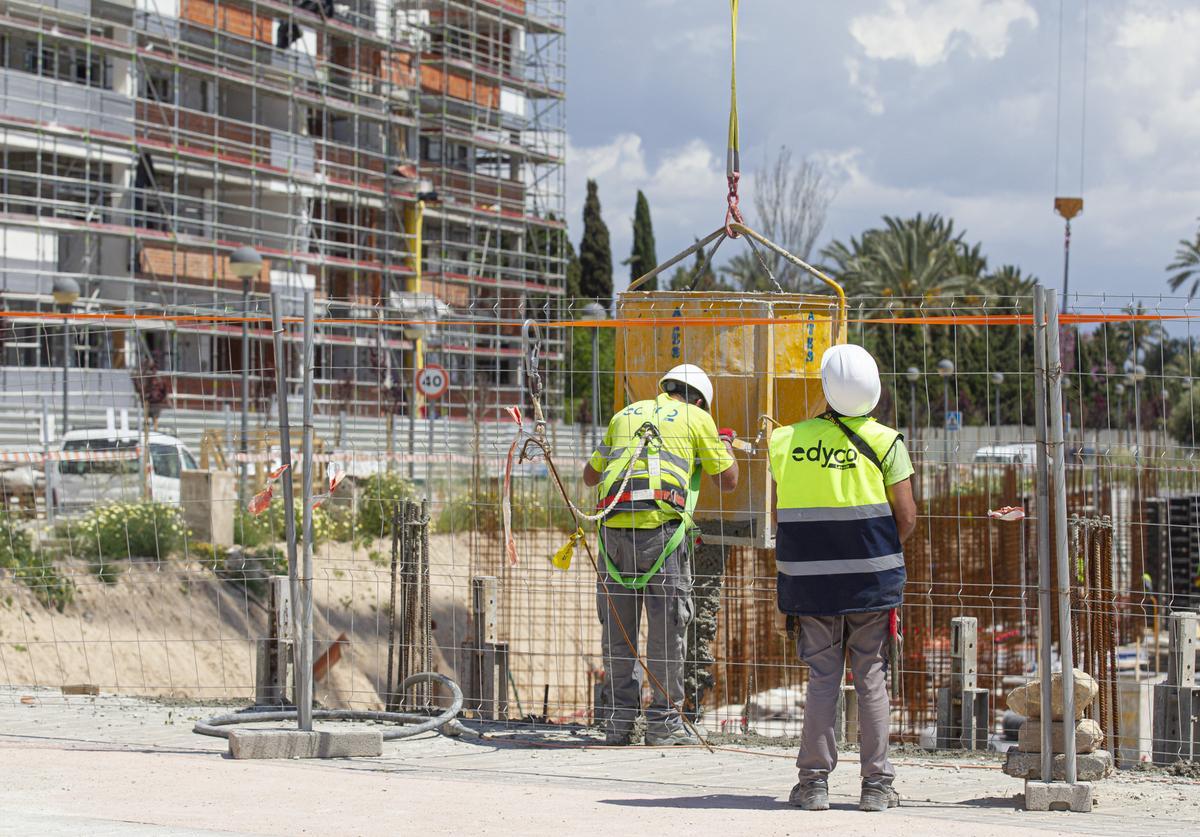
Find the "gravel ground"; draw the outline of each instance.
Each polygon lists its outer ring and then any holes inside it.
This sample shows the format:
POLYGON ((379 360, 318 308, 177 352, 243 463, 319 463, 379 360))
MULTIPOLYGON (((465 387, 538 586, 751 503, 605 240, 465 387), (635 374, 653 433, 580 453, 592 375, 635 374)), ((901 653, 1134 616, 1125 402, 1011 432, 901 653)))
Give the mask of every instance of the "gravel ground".
POLYGON ((784 834, 834 828, 841 834, 944 834, 954 829, 970 835, 1049 833, 1195 835, 1200 823, 1200 781, 1159 771, 1123 772, 1095 786, 1096 807, 1092 815, 1023 812, 1021 783, 1002 774, 995 755, 931 754, 908 747, 895 751, 902 807, 871 818, 856 811, 857 758, 847 752, 831 783, 833 810, 818 814, 802 813, 785 805, 794 776, 791 750, 725 737, 711 754, 702 748, 603 748, 590 730, 485 729, 455 740, 433 735, 386 744, 381 759, 250 762, 228 760, 224 741, 192 734, 193 721, 229 708, 105 696, 65 698, 56 692, 0 690, 0 762, 6 766, 0 789, 0 834, 305 834, 610 834, 654 828, 728 834, 784 834))

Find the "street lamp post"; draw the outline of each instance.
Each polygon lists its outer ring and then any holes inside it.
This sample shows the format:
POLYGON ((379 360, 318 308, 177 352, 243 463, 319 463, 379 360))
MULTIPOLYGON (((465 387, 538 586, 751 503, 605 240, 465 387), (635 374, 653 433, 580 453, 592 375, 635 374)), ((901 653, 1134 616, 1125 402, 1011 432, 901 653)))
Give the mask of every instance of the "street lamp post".
POLYGON ((943 381, 943 394, 944 398, 943 421, 944 460, 948 467, 950 461, 950 452, 948 423, 949 409, 949 381, 955 370, 954 362, 946 357, 937 362, 937 370, 943 381))
POLYGON ((992 381, 994 385, 995 393, 995 420, 994 418, 996 440, 998 444, 1000 438, 1001 411, 1000 406, 1000 388, 1004 381, 1005 377, 1003 372, 997 371, 992 373, 992 381))
POLYGON ((249 369, 250 359, 248 340, 249 295, 252 278, 261 272, 263 261, 261 256, 252 246, 244 245, 234 250, 230 257, 229 264, 230 272, 242 279, 241 365, 240 410, 240 431, 239 450, 242 455, 239 470, 239 485, 238 492, 239 508, 244 508, 247 502, 246 487, 248 468, 247 456, 248 452, 249 369))
POLYGON ((1140 460, 1141 448, 1140 417, 1140 407, 1138 395, 1138 385, 1146 376, 1146 370, 1144 366, 1131 360, 1126 362, 1125 367, 1127 372, 1126 379, 1127 383, 1132 386, 1132 393, 1134 424, 1134 440, 1135 462, 1140 460))
POLYGON ((65 434, 68 428, 69 394, 69 371, 71 364, 71 341, 69 320, 67 315, 80 294, 80 288, 76 280, 68 276, 55 277, 52 287, 52 295, 56 303, 62 308, 64 315, 62 337, 62 349, 63 353, 62 368, 62 428, 61 433, 65 434))
MULTIPOLYGON (((1125 423, 1126 419, 1125 399, 1124 395, 1125 391, 1125 387, 1123 383, 1118 381, 1113 388, 1114 393, 1117 397, 1119 404, 1118 414, 1120 423, 1125 423)), ((1118 437, 1119 442, 1125 435, 1122 431, 1118 437)))
MULTIPOLYGON (((592 331, 592 410, 591 433, 592 448, 594 449, 597 443, 597 430, 600 419, 599 368, 599 325, 594 325, 592 331)), ((596 302, 591 302, 583 307, 583 313, 586 318, 599 322, 607 319, 607 313, 604 307, 596 302)))
POLYGON ((910 419, 909 430, 910 444, 915 444, 916 418, 916 388, 921 376, 920 371, 915 367, 909 366, 905 372, 905 376, 909 384, 910 394, 910 419))

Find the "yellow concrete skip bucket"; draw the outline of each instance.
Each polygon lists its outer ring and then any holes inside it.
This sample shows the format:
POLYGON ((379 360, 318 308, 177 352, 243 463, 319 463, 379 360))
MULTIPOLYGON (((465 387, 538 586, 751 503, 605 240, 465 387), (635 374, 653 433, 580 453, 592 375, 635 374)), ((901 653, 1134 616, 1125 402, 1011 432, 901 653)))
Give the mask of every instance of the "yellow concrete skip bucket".
POLYGON ((818 415, 826 409, 820 381, 820 358, 827 347, 845 342, 846 320, 844 296, 835 284, 836 294, 678 292, 674 291, 626 292, 617 297, 618 318, 634 322, 616 332, 614 411, 633 401, 655 397, 660 376, 678 363, 695 363, 711 376, 715 389, 713 412, 717 426, 733 428, 743 442, 758 443, 754 450, 738 445, 741 479, 737 491, 721 495, 706 477, 695 516, 705 542, 764 547, 772 546, 774 494, 766 456, 766 442, 772 425, 763 416, 785 425, 818 415))

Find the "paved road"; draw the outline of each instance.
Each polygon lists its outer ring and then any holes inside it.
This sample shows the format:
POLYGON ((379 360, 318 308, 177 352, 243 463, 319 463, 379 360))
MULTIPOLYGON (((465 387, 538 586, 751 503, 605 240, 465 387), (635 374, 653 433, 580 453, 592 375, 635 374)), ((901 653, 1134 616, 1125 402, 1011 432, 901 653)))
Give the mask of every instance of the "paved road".
POLYGON ((773 749, 722 750, 583 747, 573 736, 500 735, 449 740, 435 735, 386 744, 383 758, 339 761, 249 762, 225 758, 225 741, 192 735, 191 723, 211 711, 103 697, 99 699, 37 695, 34 705, 22 704, 13 693, 0 692, 0 834, 207 835, 383 834, 590 835, 648 831, 770 835, 833 829, 840 835, 923 834, 1005 835, 1030 832, 1138 835, 1197 834, 1200 821, 1200 782, 1124 773, 1097 786, 1098 807, 1092 815, 1026 813, 1020 810, 1021 783, 1002 775, 993 760, 900 760, 898 786, 906 799, 902 808, 874 816, 857 812, 857 765, 849 755, 831 782, 834 810, 818 814, 800 812, 784 804, 794 777, 790 753, 773 749))

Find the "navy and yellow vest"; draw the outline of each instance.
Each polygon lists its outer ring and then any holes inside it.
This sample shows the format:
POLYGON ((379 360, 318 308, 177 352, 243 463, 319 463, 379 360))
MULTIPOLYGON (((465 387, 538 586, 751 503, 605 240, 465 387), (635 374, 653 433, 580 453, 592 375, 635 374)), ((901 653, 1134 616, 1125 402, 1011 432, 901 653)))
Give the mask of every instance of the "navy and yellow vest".
MULTIPOLYGON (((777 490, 776 566, 778 607, 783 613, 799 615, 832 615, 889 610, 901 604, 906 577, 903 552, 880 468, 859 452, 842 430, 828 418, 816 418, 774 430, 769 440, 769 459, 777 490)), ((842 421, 868 444, 882 463, 901 434, 869 418, 847 418, 842 421)))

